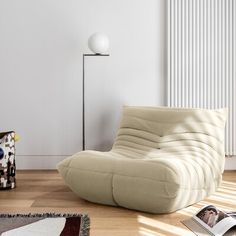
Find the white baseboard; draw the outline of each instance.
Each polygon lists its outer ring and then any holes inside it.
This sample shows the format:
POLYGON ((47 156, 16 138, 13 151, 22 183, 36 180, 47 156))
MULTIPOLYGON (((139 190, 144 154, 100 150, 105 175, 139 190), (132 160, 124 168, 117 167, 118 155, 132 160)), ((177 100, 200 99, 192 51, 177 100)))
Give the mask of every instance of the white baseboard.
POLYGON ((69 156, 32 156, 16 155, 16 168, 17 170, 32 169, 48 169, 46 170, 52 169, 56 169, 56 166, 59 162, 69 156))
MULTIPOLYGON (((59 162, 69 156, 25 156, 17 155, 16 158, 16 166, 18 170, 29 169, 56 169, 56 166, 59 162)), ((225 169, 226 170, 236 170, 236 157, 231 157, 233 158, 226 158, 225 169)))
POLYGON ((236 170, 236 156, 232 157, 226 158, 225 166, 225 170, 236 170))

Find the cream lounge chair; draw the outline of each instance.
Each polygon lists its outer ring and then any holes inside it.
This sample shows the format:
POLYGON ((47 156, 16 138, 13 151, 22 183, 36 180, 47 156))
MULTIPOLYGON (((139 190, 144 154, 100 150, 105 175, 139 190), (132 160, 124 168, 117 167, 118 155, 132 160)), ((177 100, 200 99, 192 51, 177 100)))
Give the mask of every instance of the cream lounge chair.
POLYGON ((122 121, 114 144, 111 151, 107 152, 89 151, 82 151, 64 160, 58 164, 58 169, 67 184, 78 196, 92 202, 128 208, 153 213, 169 213, 195 203, 215 192, 221 181, 225 158, 224 147, 224 131, 227 109, 212 110, 156 107, 124 107, 122 121))

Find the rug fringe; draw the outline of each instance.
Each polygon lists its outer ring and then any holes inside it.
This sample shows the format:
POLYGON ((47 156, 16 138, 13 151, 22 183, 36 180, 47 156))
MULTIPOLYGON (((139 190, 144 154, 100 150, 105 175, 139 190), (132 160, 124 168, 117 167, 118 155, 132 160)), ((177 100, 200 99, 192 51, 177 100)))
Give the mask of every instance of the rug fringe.
POLYGON ((5 218, 18 217, 74 217, 78 216, 76 217, 81 217, 81 219, 85 217, 89 217, 88 216, 87 214, 69 213, 30 213, 26 214, 20 213, 15 214, 5 213, 6 214, 1 213, 0 216, 1 217, 5 218))
POLYGON ((88 215, 86 214, 82 216, 81 219, 82 225, 81 223, 80 235, 78 236, 89 236, 90 228, 90 219, 88 215))

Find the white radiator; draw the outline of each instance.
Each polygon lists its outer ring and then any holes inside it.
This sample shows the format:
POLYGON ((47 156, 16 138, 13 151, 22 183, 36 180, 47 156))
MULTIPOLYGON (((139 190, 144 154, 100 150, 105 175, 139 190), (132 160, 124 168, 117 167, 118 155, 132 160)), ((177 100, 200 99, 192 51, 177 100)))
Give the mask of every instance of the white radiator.
POLYGON ((226 127, 225 142, 225 147, 226 155, 236 155, 236 60, 236 0, 168 0, 168 106, 187 107, 216 108, 229 107, 229 115, 226 127))

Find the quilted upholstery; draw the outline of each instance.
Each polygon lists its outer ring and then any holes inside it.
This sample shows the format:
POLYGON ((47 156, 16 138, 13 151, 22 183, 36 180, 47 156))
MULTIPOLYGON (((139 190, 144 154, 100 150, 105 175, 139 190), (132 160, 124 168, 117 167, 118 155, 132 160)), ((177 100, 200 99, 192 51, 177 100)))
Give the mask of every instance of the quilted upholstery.
POLYGON ((224 132, 227 110, 223 109, 216 110, 152 107, 124 107, 122 121, 112 150, 108 152, 88 151, 80 152, 64 160, 58 164, 58 169, 67 184, 76 194, 85 199, 93 202, 129 208, 154 213, 165 213, 172 212, 197 202, 214 192, 220 184, 224 167, 224 132))

